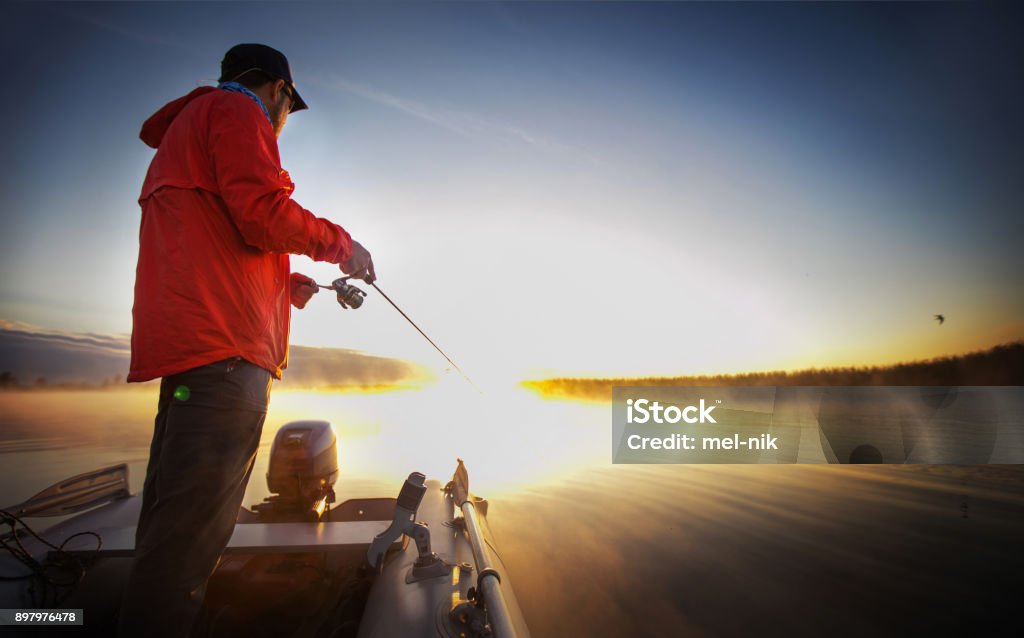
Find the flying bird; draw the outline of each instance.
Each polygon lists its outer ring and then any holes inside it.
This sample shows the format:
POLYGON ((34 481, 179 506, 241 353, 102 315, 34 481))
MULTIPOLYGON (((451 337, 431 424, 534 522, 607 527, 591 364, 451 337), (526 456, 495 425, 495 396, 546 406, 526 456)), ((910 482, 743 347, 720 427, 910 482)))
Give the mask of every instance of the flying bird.
POLYGON ((940 326, 944 323, 945 319, 945 318, 943 314, 938 314, 934 315, 934 320, 937 320, 940 326))

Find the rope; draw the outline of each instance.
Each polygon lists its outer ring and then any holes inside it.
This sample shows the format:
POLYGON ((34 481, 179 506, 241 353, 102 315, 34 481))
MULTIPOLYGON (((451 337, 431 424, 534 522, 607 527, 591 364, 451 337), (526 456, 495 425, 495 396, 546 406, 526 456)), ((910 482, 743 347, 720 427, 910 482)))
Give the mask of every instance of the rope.
POLYGON ((87 531, 75 533, 67 537, 59 545, 55 545, 38 534, 18 516, 6 510, 0 510, 0 524, 7 524, 11 530, 0 537, 0 546, 7 551, 28 570, 26 574, 12 575, 0 574, 0 580, 8 581, 29 580, 28 591, 32 607, 56 607, 63 601, 74 587, 80 583, 86 572, 86 567, 82 560, 64 549, 74 538, 90 536, 96 539, 95 557, 102 547, 102 538, 94 532, 87 531), (51 550, 42 562, 35 559, 22 543, 21 537, 24 533, 30 536, 43 545, 51 550), (62 589, 69 590, 62 595, 62 589), (66 577, 60 578, 63 573, 66 577))

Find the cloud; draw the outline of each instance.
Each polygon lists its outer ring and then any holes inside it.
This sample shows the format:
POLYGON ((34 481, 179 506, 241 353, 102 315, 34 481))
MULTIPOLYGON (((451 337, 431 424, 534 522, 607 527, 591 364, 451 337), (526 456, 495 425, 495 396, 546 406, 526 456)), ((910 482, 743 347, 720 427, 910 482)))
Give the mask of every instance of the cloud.
POLYGON ((476 118, 468 114, 448 109, 428 106, 422 103, 389 94, 367 86, 348 81, 336 76, 330 76, 326 82, 321 82, 323 86, 351 94, 390 108, 397 110, 455 133, 466 138, 473 139, 472 129, 476 118))
POLYGON ((84 383, 97 385, 112 380, 115 375, 126 376, 130 352, 129 338, 125 336, 64 332, 44 329, 24 323, 0 320, 0 372, 9 373, 22 384, 30 384, 41 378, 52 384, 84 383))
MULTIPOLYGON (((76 384, 99 385, 116 380, 123 381, 128 372, 131 348, 129 335, 109 335, 51 330, 25 323, 0 319, 0 372, 8 372, 24 386, 44 377, 48 384, 76 384)), ((371 388, 375 389, 414 385, 427 381, 432 377, 427 370, 417 364, 403 360, 376 356, 353 350, 294 346, 290 350, 289 368, 285 372, 285 387, 349 389, 371 388)))
POLYGON ((130 337, 126 335, 107 335, 92 333, 77 333, 44 329, 26 323, 4 320, 0 319, 0 338, 19 340, 28 343, 33 343, 45 347, 69 349, 77 348, 112 356, 126 355, 130 354, 130 337))
POLYGON ((582 158, 594 164, 604 164, 601 160, 583 149, 556 141, 534 132, 468 111, 430 104, 399 96, 371 87, 350 81, 335 75, 330 75, 313 82, 327 88, 357 96, 380 105, 397 110, 471 140, 487 139, 522 143, 540 150, 565 153, 582 158))
POLYGON ((292 346, 290 350, 289 365, 282 382, 285 387, 330 388, 379 388, 414 385, 427 381, 433 377, 427 369, 415 363, 399 359, 376 356, 353 350, 332 348, 322 348, 302 346, 292 346))

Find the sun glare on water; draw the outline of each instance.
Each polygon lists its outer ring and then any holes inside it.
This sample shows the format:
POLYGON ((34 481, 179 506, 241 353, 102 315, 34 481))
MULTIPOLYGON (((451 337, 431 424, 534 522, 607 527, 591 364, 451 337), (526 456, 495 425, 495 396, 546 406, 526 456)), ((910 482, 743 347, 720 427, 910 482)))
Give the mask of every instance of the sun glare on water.
POLYGON ((514 386, 478 391, 458 377, 449 376, 420 390, 389 393, 339 394, 316 392, 275 392, 266 426, 265 442, 286 422, 303 419, 323 419, 331 422, 337 434, 342 475, 339 482, 351 477, 396 480, 415 470, 426 473, 428 477, 446 481, 454 470, 457 458, 462 458, 470 471, 474 491, 487 494, 562 475, 594 462, 607 462, 610 454, 610 417, 605 407, 538 400, 535 394, 514 386))

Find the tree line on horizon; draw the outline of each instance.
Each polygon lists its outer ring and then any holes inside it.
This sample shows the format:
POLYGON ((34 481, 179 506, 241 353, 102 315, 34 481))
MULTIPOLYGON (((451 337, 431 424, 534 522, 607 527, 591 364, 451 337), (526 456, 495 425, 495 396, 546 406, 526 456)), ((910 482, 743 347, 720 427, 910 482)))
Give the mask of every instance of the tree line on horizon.
POLYGON ((564 377, 525 381, 521 384, 546 398, 566 398, 610 402, 614 386, 673 386, 688 387, 711 386, 995 386, 1024 385, 1024 341, 1016 341, 973 353, 883 366, 864 366, 813 368, 795 371, 773 371, 732 374, 647 377, 591 378, 564 377))

